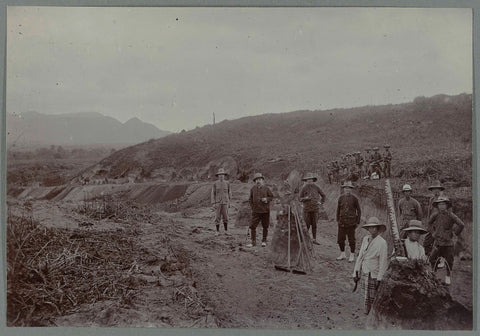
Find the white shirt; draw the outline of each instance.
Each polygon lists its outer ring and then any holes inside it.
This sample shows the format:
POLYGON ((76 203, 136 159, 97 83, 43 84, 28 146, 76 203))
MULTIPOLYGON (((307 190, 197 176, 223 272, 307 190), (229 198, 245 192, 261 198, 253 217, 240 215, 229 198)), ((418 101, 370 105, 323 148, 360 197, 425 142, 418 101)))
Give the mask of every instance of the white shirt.
POLYGON ((407 238, 404 242, 406 251, 407 253, 407 257, 410 259, 420 259, 426 261, 427 261, 427 257, 425 253, 424 247, 416 241, 411 241, 407 238))
POLYGON ((388 251, 387 244, 383 237, 378 235, 372 240, 370 235, 366 235, 363 239, 359 254, 354 269, 353 276, 356 277, 356 272, 361 270, 364 274, 370 273, 372 278, 381 281, 388 266, 388 251))

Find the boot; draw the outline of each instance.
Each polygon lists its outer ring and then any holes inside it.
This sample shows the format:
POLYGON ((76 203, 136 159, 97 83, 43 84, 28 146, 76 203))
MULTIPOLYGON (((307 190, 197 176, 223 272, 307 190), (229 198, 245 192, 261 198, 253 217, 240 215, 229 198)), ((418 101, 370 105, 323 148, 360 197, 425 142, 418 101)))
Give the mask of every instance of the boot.
POLYGON ((450 285, 451 284, 451 280, 450 276, 447 275, 445 278, 445 284, 450 285))
POLYGON ((350 253, 350 255, 348 261, 350 262, 354 262, 355 260, 355 254, 354 253, 350 253))
POLYGON ((335 258, 338 260, 341 260, 346 259, 346 255, 344 251, 342 251, 339 257, 335 258))

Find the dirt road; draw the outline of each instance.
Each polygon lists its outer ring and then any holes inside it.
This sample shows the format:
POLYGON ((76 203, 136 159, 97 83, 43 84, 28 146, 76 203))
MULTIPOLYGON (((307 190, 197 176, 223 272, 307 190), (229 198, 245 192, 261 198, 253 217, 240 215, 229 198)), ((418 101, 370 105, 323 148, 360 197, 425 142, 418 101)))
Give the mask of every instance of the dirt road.
MULTIPOLYGON (((52 325, 67 326, 216 327, 235 328, 304 329, 364 329, 366 317, 363 313, 362 290, 352 293, 353 283, 351 276, 353 264, 345 260, 337 262, 336 223, 332 220, 331 209, 335 204, 333 196, 326 205, 331 221, 320 221, 317 235, 320 245, 314 245, 313 271, 306 275, 276 271, 269 257, 271 246, 246 248, 246 227, 236 227, 231 223, 228 236, 221 230, 220 236, 215 235, 211 208, 200 207, 193 210, 173 213, 156 212, 158 220, 129 222, 129 226, 135 226, 138 232, 135 238, 136 249, 131 252, 136 255, 136 262, 123 274, 132 281, 130 296, 119 301, 103 301, 79 307, 67 315, 56 318, 52 325)), ((73 206, 59 202, 39 201, 32 205, 34 216, 47 226, 57 226, 70 229, 96 231, 121 230, 123 223, 110 220, 93 221, 93 226, 83 228, 78 224, 89 219, 73 212, 73 206)), ((472 308, 472 262, 456 260, 453 281, 450 291, 453 297, 468 308, 472 308)), ((360 241, 366 232, 358 228, 356 240, 360 241)), ((269 232, 269 240, 273 236, 275 219, 269 232)), ((365 210, 370 207, 365 203, 365 210)))

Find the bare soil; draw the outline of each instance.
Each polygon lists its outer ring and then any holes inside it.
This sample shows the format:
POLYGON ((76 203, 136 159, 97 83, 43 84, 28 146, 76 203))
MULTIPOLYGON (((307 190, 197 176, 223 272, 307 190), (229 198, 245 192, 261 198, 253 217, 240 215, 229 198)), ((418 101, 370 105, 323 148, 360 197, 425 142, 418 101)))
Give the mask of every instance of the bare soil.
MULTIPOLYGON (((142 220, 128 220, 128 226, 136 226, 138 234, 133 238, 137 251, 133 251, 135 262, 122 276, 128 276, 132 282, 130 295, 119 300, 106 300, 80 306, 50 320, 49 325, 65 326, 172 327, 277 328, 286 329, 364 329, 366 320, 363 310, 361 289, 352 294, 353 284, 351 277, 353 263, 335 260, 339 252, 336 242, 336 224, 331 214, 332 198, 325 206, 331 220, 319 221, 318 233, 320 245, 314 245, 313 271, 306 275, 288 273, 275 270, 269 256, 271 246, 247 248, 246 227, 233 227, 234 211, 243 199, 243 193, 235 198, 228 235, 221 225, 220 235, 216 236, 211 207, 200 207, 187 211, 170 213, 157 211, 154 221, 142 220)), ((121 232, 127 223, 116 219, 93 220, 77 212, 75 203, 43 201, 32 201, 31 209, 32 216, 46 226, 93 232, 97 230, 121 232)), ((456 260, 450 292, 454 299, 472 309, 472 260, 456 260)), ((365 232, 359 228, 356 235, 359 242, 365 232)), ((10 206, 11 211, 27 211, 23 208, 10 206)), ((272 222, 269 237, 273 235, 275 221, 272 222)), ((332 193, 335 186, 325 186, 332 193)), ((367 209, 375 206, 364 203, 367 209)))

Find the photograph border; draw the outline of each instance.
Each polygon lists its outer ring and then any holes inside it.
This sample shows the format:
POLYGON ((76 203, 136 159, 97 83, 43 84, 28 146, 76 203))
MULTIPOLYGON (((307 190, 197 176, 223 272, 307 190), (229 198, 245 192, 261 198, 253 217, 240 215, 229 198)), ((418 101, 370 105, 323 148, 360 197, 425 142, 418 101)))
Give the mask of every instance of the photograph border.
POLYGON ((478 307, 480 238, 478 224, 478 201, 479 197, 478 180, 478 168, 480 161, 477 152, 479 141, 477 134, 480 126, 477 114, 480 109, 479 97, 480 79, 478 74, 480 67, 480 0, 432 0, 428 1, 400 0, 324 0, 296 1, 276 0, 245 1, 237 0, 207 0, 199 1, 169 0, 165 1, 155 0, 132 1, 124 0, 113 1, 103 0, 83 0, 60 1, 56 0, 16 1, 0 0, 0 103, 1 107, 0 130, 0 148, 1 152, 0 169, 0 199, 1 219, 0 234, 2 245, 0 263, 0 269, 2 273, 0 277, 0 335, 33 335, 37 336, 50 335, 118 335, 122 336, 133 335, 288 335, 393 335, 413 334, 452 335, 458 334, 465 335, 480 335, 479 328, 480 315, 478 307), (51 327, 29 328, 15 327, 6 327, 6 244, 4 244, 6 237, 6 73, 6 58, 7 6, 38 6, 87 7, 402 7, 433 8, 472 8, 473 65, 472 69, 473 77, 472 146, 473 150, 472 163, 473 178, 472 184, 474 236, 473 253, 473 298, 474 330, 470 332, 440 331, 413 331, 401 330, 397 331, 367 330, 327 330, 319 329, 303 330, 285 329, 277 330, 255 329, 213 329, 135 328, 51 327))

